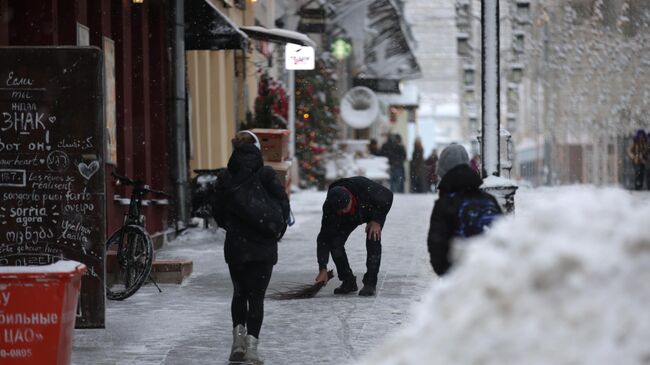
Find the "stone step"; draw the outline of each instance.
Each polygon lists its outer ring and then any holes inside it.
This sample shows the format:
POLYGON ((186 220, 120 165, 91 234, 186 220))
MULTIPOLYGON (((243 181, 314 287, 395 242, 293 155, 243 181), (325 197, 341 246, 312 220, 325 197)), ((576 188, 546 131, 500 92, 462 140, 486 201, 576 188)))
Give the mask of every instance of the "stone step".
MULTIPOLYGON (((157 283, 176 284, 181 284, 186 278, 190 276, 193 270, 193 261, 186 259, 174 259, 164 260, 154 259, 152 266, 151 275, 157 283)), ((112 266, 116 264, 116 256, 115 252, 107 252, 106 257, 106 273, 107 279, 110 283, 115 279, 112 266)))
POLYGON ((153 263, 151 273, 152 276, 157 283, 180 284, 187 278, 190 276, 193 270, 193 261, 186 259, 178 259, 162 260, 156 259, 153 263))

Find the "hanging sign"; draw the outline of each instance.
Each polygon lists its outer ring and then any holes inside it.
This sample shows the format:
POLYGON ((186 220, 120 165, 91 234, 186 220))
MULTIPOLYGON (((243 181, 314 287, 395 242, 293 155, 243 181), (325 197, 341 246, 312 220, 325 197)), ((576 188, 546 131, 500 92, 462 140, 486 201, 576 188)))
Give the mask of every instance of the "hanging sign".
POLYGON ((285 50, 285 69, 290 70, 313 70, 315 67, 315 53, 314 48, 291 43, 287 43, 285 50))

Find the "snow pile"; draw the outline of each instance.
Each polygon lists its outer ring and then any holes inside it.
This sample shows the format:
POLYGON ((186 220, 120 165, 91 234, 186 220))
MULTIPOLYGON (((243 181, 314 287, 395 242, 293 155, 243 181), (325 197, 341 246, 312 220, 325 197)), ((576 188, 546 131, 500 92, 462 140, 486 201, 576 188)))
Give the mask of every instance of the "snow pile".
POLYGON ((60 260, 55 263, 46 265, 17 266, 0 266, 0 274, 37 274, 72 273, 78 270, 81 271, 85 271, 85 265, 79 262, 71 260, 60 260))
POLYGON ((490 176, 484 179, 483 180, 483 184, 482 182, 481 188, 485 188, 512 187, 516 187, 517 183, 513 180, 503 177, 494 176, 490 176))
POLYGON ((462 262, 445 278, 435 281, 431 291, 418 307, 414 320, 359 364, 387 365, 430 364, 650 364, 650 314, 648 308, 650 294, 650 205, 638 202, 630 193, 616 189, 562 188, 549 199, 532 200, 518 210, 527 213, 504 219, 494 226, 485 236, 477 238, 462 253, 462 262))

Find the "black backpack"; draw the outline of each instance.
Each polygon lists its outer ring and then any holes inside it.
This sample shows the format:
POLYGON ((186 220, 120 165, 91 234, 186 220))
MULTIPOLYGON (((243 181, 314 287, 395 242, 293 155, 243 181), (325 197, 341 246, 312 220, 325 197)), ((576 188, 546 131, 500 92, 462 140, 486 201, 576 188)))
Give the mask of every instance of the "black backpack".
POLYGON ((280 201, 269 193, 260 181, 259 171, 252 174, 239 184, 227 190, 224 195, 229 212, 238 218, 261 235, 266 238, 280 239, 286 230, 287 224, 280 201))
POLYGON ((488 194, 480 191, 478 192, 461 192, 451 194, 454 202, 454 206, 457 207, 456 212, 457 226, 454 232, 454 236, 459 237, 471 237, 483 233, 486 227, 490 226, 494 220, 503 214, 501 209, 495 198, 488 194))

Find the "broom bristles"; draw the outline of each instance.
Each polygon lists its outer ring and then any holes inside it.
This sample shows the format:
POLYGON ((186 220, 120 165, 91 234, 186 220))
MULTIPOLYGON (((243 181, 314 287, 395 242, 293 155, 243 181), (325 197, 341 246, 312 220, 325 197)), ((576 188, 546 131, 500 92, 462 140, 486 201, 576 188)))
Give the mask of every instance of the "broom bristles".
MULTIPOLYGON (((319 282, 314 284, 302 284, 294 288, 289 289, 285 291, 275 291, 268 296, 272 299, 279 300, 306 299, 313 298, 320 290, 326 283, 319 282)), ((334 275, 333 270, 328 270, 328 281, 333 278, 334 275)))

